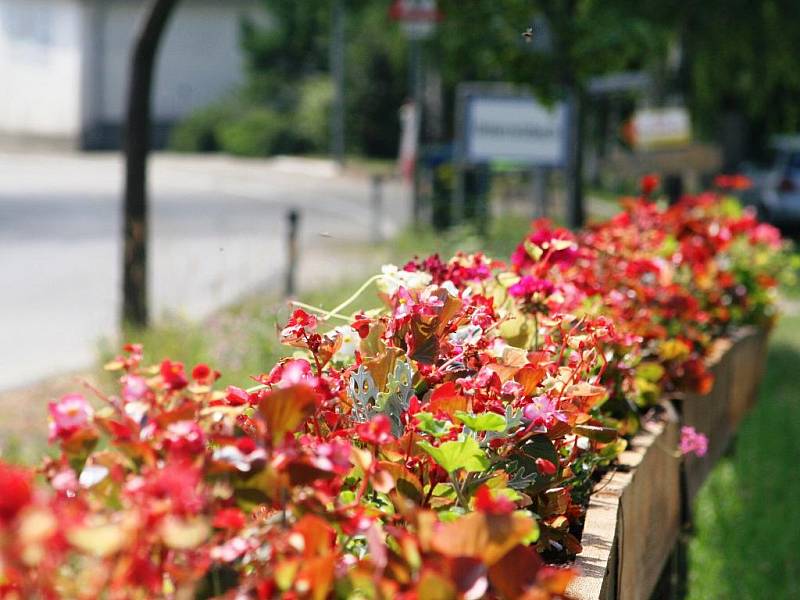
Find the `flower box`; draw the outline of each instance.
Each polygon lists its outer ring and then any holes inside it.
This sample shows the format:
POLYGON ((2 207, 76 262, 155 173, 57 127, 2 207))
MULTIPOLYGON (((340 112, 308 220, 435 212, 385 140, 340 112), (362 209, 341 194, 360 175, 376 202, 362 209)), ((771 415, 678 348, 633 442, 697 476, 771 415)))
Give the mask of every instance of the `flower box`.
POLYGON ((582 538, 583 550, 574 563, 582 572, 570 585, 569 594, 577 600, 643 600, 651 597, 678 542, 683 520, 682 507, 689 505, 713 466, 725 452, 742 417, 755 402, 757 386, 763 372, 767 335, 765 330, 745 328, 728 340, 721 341, 713 358, 714 387, 708 395, 687 394, 673 403, 665 400, 661 418, 647 425, 632 441, 629 449, 620 456, 618 468, 608 472, 595 487, 589 503, 582 538), (692 426, 708 435, 709 451, 703 458, 686 456, 682 462, 671 454, 678 445, 681 425, 692 426))

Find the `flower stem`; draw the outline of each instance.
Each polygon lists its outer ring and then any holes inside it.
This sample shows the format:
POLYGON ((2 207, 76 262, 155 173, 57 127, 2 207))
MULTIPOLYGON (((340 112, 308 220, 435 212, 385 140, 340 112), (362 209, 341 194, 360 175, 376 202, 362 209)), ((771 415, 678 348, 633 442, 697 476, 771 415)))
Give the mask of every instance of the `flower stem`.
POLYGON ((338 306, 324 314, 322 318, 326 320, 339 312, 348 306, 353 302, 374 282, 383 277, 383 274, 376 274, 371 277, 352 295, 338 306))
POLYGON ((294 306, 323 315, 327 315, 330 317, 337 318, 344 321, 348 322, 352 321, 350 317, 334 312, 330 313, 324 309, 308 304, 298 301, 293 301, 289 302, 294 306))
POLYGON ((458 483, 457 479, 454 472, 450 472, 449 477, 457 496, 460 505, 464 510, 468 510, 468 504, 464 496, 461 488, 458 483))

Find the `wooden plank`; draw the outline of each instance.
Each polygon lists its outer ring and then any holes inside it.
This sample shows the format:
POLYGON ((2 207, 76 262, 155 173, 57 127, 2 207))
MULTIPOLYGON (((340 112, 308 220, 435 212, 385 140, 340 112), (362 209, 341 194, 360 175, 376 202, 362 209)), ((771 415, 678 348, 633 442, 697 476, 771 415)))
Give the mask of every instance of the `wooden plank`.
POLYGON ((729 396, 732 385, 732 371, 731 349, 733 345, 730 341, 712 357, 710 368, 715 378, 713 387, 709 394, 705 395, 690 393, 677 399, 683 425, 694 427, 696 431, 708 437, 708 453, 702 457, 691 455, 685 457, 684 462, 688 501, 692 501, 713 467, 727 450, 731 439, 730 408, 729 396))
POLYGON ((736 430, 745 414, 751 409, 755 401, 758 380, 762 371, 761 366, 765 359, 764 353, 765 347, 765 333, 754 328, 748 328, 740 333, 732 349, 731 356, 732 370, 731 368, 732 383, 730 394, 730 410, 729 419, 732 430, 736 430))
POLYGON ((676 542, 680 524, 679 461, 669 453, 677 447, 678 425, 674 409, 665 402, 665 416, 636 435, 629 449, 619 457, 621 469, 609 472, 595 487, 587 512, 582 539, 584 550, 577 558, 575 563, 582 574, 569 586, 568 595, 577 600, 608 600, 616 598, 644 599, 649 596, 676 542))
POLYGON ((574 563, 582 573, 568 588, 569 597, 579 600, 645 600, 652 594, 678 540, 684 503, 692 499, 713 467, 728 447, 731 437, 742 417, 755 401, 757 386, 764 371, 768 330, 748 328, 730 339, 717 342, 709 362, 716 383, 708 395, 688 394, 678 399, 681 410, 680 418, 665 401, 667 417, 634 436, 630 449, 619 458, 621 469, 607 473, 594 489, 587 512, 582 541, 584 549, 574 563), (686 457, 681 461, 672 454, 679 444, 681 424, 692 426, 709 437, 709 451, 704 458, 686 457), (685 470, 685 488, 681 486, 681 469, 685 470))
POLYGON ((650 597, 678 539, 681 522, 680 461, 674 454, 679 442, 679 427, 676 411, 667 403, 668 411, 665 419, 657 428, 646 433, 650 437, 640 463, 633 473, 631 481, 622 494, 618 536, 620 541, 617 571, 617 597, 623 600, 645 600, 650 597))

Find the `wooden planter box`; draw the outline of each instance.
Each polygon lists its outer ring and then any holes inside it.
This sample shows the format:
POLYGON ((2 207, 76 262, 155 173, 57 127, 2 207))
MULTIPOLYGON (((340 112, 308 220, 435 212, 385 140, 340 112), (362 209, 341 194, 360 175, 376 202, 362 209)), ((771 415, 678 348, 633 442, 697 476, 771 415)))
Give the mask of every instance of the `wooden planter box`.
POLYGON ((720 342, 712 359, 715 385, 707 396, 687 394, 673 402, 663 401, 664 415, 658 422, 647 425, 632 441, 629 448, 620 458, 620 468, 611 471, 596 485, 590 500, 582 538, 583 550, 574 563, 581 573, 571 585, 567 594, 576 600, 645 600, 651 597, 677 545, 684 522, 689 516, 686 510, 713 466, 725 452, 740 421, 755 401, 757 386, 763 372, 766 353, 767 331, 746 328, 730 339, 720 342), (709 451, 704 458, 676 459, 673 453, 678 447, 681 425, 692 426, 709 437, 709 451))

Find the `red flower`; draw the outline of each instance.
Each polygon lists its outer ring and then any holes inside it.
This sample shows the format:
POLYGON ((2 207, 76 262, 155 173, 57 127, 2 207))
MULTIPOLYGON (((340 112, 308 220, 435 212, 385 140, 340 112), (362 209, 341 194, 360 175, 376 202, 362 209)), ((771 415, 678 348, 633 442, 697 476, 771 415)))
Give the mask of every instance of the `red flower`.
POLYGON ((752 183, 751 179, 744 175, 740 174, 721 174, 714 178, 714 186, 719 189, 728 190, 740 191, 748 189, 752 187, 752 183))
POLYGON ((229 405, 234 406, 241 406, 252 403, 250 396, 245 390, 235 386, 228 386, 226 390, 226 399, 229 405))
POLYGON ((183 362, 173 362, 166 358, 161 364, 160 369, 160 373, 167 388, 174 391, 183 389, 188 385, 188 381, 185 375, 183 362))
POLYGON ((493 515, 500 515, 509 514, 515 510, 515 504, 508 498, 500 494, 493 496, 491 491, 486 485, 482 485, 477 491, 475 497, 475 508, 482 513, 493 515))
POLYGON ((361 339, 365 339, 369 334, 370 329, 371 321, 370 319, 362 316, 358 316, 353 322, 351 326, 358 334, 361 339))
POLYGON ((213 527, 218 529, 239 530, 246 524, 246 518, 243 512, 237 508, 222 508, 215 513, 212 523, 213 527))
POLYGON ((641 178, 640 183, 640 187, 642 196, 649 197, 653 194, 660 184, 660 178, 655 174, 646 174, 641 178))
POLYGON ((292 314, 283 330, 281 332, 281 337, 284 342, 295 341, 314 332, 317 326, 317 318, 307 313, 301 309, 296 309, 292 314))
POLYGON ((32 499, 32 473, 26 469, 9 465, 0 460, 0 522, 7 524, 14 519, 21 509, 25 507, 32 499))
POLYGON ((212 369, 206 364, 200 363, 195 366, 192 371, 192 379, 202 384, 210 385, 220 377, 220 373, 212 369))
POLYGON ((552 476, 556 474, 557 468, 555 464, 549 460, 542 458, 537 458, 535 461, 536 466, 539 473, 545 476, 552 476))
POLYGON ((205 435, 203 429, 194 421, 186 421, 175 422, 168 426, 165 438, 165 446, 173 452, 179 452, 196 455, 204 452, 205 448, 205 435))
POLYGON ((391 432, 391 423, 388 417, 382 414, 377 414, 370 421, 357 425, 356 430, 357 435, 365 442, 382 445, 395 440, 391 432))

